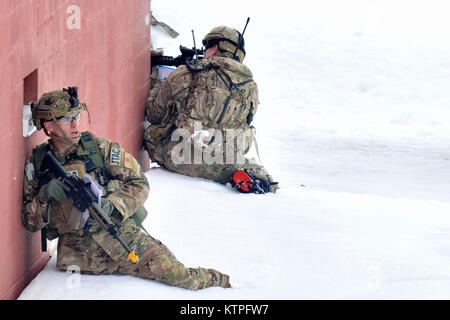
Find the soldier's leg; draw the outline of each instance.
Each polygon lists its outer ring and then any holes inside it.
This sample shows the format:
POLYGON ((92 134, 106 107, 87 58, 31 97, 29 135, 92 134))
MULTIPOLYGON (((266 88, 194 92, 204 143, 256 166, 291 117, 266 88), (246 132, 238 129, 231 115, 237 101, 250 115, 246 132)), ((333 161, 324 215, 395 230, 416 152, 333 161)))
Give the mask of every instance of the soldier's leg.
POLYGON ((144 147, 147 151, 152 162, 156 162, 161 165, 163 165, 162 146, 161 142, 158 137, 158 133, 161 129, 159 125, 150 125, 145 128, 143 141, 144 147))
POLYGON ((187 268, 180 262, 176 258, 172 252, 163 244, 158 240, 140 231, 133 242, 135 249, 139 255, 139 263, 135 264, 130 261, 122 261, 116 273, 132 275, 143 278, 153 279, 164 283, 192 290, 196 290, 213 286, 230 287, 229 280, 229 276, 221 273, 213 269, 197 268, 187 268))
POLYGON ((68 269, 77 270, 84 274, 111 274, 116 270, 119 264, 112 260, 100 246, 93 241, 89 241, 85 238, 71 234, 64 234, 59 237, 58 242, 56 267, 60 270, 67 271, 68 269))
MULTIPOLYGON (((175 163, 172 160, 172 151, 176 144, 177 143, 171 142, 166 144, 163 146, 159 146, 160 152, 163 156, 163 166, 167 169, 174 172, 194 177, 200 177, 213 180, 223 184, 233 181, 231 180, 235 172, 241 169, 245 169, 255 177, 266 180, 270 182, 274 182, 271 176, 264 167, 253 159, 250 160, 243 156, 240 163, 226 163, 226 157, 220 164, 214 163, 210 164, 204 163, 195 163, 192 156, 190 163, 175 163)), ((193 147, 190 152, 193 154, 193 147)))

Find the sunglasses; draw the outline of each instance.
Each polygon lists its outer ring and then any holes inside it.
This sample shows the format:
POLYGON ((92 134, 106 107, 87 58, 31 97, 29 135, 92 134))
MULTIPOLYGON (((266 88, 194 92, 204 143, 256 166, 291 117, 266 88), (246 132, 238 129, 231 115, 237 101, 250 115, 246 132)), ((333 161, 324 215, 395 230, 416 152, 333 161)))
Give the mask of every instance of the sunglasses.
POLYGON ((81 117, 81 113, 77 113, 76 115, 72 116, 65 116, 61 118, 60 118, 57 120, 63 123, 71 123, 75 120, 76 121, 80 121, 81 117))
POLYGON ((218 41, 216 40, 203 40, 202 43, 205 48, 205 50, 206 50, 212 47, 216 44, 218 44, 218 41))

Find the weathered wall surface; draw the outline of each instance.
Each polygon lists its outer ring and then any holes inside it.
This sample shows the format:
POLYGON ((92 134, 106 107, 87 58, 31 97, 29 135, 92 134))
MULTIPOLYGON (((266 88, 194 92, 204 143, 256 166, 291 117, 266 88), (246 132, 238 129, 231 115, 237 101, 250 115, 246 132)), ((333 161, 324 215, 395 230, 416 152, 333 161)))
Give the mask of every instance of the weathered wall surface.
POLYGON ((46 92, 70 86, 78 86, 80 100, 87 103, 91 118, 91 125, 88 121, 87 113, 83 112, 81 123, 82 130, 88 130, 99 136, 116 141, 141 161, 145 169, 149 161, 141 150, 142 146, 144 107, 150 84, 149 72, 150 66, 150 2, 142 0, 0 0, 0 94, 2 98, 0 121, 0 191, 2 202, 0 209, 0 293, 1 299, 15 299, 27 284, 47 263, 49 255, 41 252, 40 233, 31 234, 22 226, 21 217, 23 162, 34 146, 46 140, 46 136, 40 131, 27 138, 23 138, 22 129, 23 104, 31 100, 36 101, 40 95, 46 92))

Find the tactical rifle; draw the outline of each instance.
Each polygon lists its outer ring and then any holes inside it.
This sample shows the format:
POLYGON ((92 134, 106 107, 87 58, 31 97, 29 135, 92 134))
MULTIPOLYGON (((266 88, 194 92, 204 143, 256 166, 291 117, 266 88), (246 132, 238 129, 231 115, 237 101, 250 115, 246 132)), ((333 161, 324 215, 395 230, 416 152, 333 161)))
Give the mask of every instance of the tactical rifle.
POLYGON ((68 197, 72 200, 73 204, 78 211, 83 212, 87 209, 90 215, 114 238, 120 243, 127 252, 129 259, 133 262, 137 263, 139 259, 138 255, 120 238, 120 233, 119 228, 103 210, 97 203, 97 197, 92 190, 90 185, 91 181, 86 177, 80 178, 74 173, 69 173, 60 163, 50 151, 48 151, 45 156, 43 161, 42 168, 44 170, 48 169, 49 171, 54 173, 69 189, 66 193, 68 197))
POLYGON ((189 62, 196 54, 199 59, 203 58, 204 53, 203 49, 196 49, 194 48, 190 49, 181 45, 179 48, 181 53, 182 54, 176 57, 168 56, 160 55, 162 56, 151 56, 151 67, 158 65, 174 66, 177 67, 184 64, 189 64, 189 62))

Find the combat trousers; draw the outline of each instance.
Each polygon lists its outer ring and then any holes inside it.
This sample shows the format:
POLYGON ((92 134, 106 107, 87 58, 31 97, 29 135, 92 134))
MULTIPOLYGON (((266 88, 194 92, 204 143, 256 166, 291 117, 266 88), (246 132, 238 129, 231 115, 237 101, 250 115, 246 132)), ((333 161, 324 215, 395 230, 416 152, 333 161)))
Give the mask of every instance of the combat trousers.
POLYGON ((186 268, 164 244, 147 234, 138 227, 129 223, 121 229, 121 236, 139 256, 139 263, 134 263, 127 258, 126 253, 117 246, 117 241, 106 236, 103 238, 103 230, 93 236, 85 234, 81 236, 74 233, 61 235, 58 241, 57 269, 65 270, 76 265, 83 274, 119 274, 130 275, 142 278, 151 279, 172 285, 192 290, 196 290, 213 286, 230 287, 229 276, 213 269, 197 268, 186 268))
MULTIPOLYGON (((195 161, 191 161, 191 163, 182 164, 177 164, 172 161, 172 150, 179 143, 166 140, 158 142, 154 145, 150 140, 145 140, 146 147, 149 153, 151 160, 156 162, 163 167, 170 171, 194 177, 199 177, 212 180, 224 184, 232 181, 232 178, 235 172, 243 168, 255 176, 273 183, 273 179, 267 171, 265 167, 253 160, 244 157, 242 163, 226 163, 225 157, 221 164, 215 163, 210 164, 204 163, 195 163, 195 161)), ((277 186, 275 184, 273 192, 276 190, 277 186)), ((194 154, 193 150, 190 154, 194 154)))

